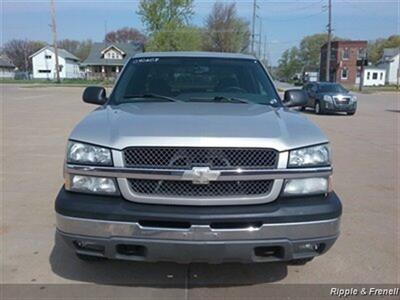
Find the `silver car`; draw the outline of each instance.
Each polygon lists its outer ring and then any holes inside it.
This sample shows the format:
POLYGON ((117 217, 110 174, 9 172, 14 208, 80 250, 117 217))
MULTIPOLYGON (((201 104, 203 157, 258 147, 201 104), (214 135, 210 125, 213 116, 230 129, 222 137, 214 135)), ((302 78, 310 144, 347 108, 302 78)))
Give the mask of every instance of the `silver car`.
POLYGON ((339 234, 339 226, 342 209, 340 201, 332 188, 332 168, 329 141, 321 130, 303 116, 288 107, 301 107, 307 102, 307 95, 301 90, 288 90, 281 100, 266 69, 255 57, 246 55, 222 53, 172 52, 168 53, 145 53, 134 56, 126 64, 109 97, 103 87, 88 87, 83 94, 83 101, 99 105, 74 128, 68 141, 64 172, 65 183, 56 198, 57 232, 81 259, 88 260, 111 258, 140 261, 214 262, 252 262, 289 261, 293 263, 303 263, 326 252, 334 243, 339 234))

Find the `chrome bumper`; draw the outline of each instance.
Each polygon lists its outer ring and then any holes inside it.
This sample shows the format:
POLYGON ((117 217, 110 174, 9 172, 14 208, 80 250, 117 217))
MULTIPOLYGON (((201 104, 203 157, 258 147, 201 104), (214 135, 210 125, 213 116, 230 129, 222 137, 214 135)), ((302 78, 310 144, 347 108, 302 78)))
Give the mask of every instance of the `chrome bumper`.
POLYGON ((339 232, 339 218, 321 221, 292 223, 285 223, 265 224, 257 228, 252 227, 241 229, 214 229, 207 225, 194 225, 186 229, 172 229, 144 227, 137 223, 115 222, 67 217, 57 214, 57 233, 69 247, 79 254, 117 259, 137 261, 170 261, 183 263, 200 262, 212 263, 235 262, 247 263, 252 262, 288 261, 293 259, 310 258, 320 255, 328 251, 337 239, 339 232))
POLYGON ((339 232, 340 218, 325 220, 305 222, 263 224, 259 227, 254 227, 231 229, 216 229, 212 228, 208 225, 192 225, 188 228, 165 228, 145 227, 137 223, 111 221, 107 221, 69 217, 57 214, 57 227, 59 231, 72 235, 87 236, 103 238, 111 238, 116 237, 125 238, 148 239, 171 240, 194 241, 218 241, 241 240, 255 240, 282 239, 294 240, 305 239, 310 239, 333 236, 337 236, 339 232))

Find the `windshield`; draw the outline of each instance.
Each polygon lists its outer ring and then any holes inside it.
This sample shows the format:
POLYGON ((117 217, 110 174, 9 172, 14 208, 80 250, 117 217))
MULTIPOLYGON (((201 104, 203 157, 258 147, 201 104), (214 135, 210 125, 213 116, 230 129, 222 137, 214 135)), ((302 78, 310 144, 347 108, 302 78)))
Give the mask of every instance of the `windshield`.
POLYGON ((344 87, 339 84, 324 84, 319 86, 319 91, 322 92, 328 93, 335 92, 342 93, 346 93, 348 92, 344 87))
POLYGON ((180 58, 139 58, 129 61, 111 96, 111 104, 117 104, 138 101, 169 101, 173 100, 185 102, 226 102, 242 104, 251 102, 261 104, 280 106, 279 98, 271 81, 258 61, 245 59, 195 58, 180 58))

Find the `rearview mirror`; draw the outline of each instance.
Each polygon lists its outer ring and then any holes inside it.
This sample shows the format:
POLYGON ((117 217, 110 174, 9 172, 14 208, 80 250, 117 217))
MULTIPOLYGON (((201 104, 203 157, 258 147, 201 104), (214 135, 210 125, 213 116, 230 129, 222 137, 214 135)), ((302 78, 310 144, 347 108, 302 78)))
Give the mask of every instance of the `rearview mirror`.
POLYGON ((89 86, 84 90, 83 97, 82 97, 84 102, 92 104, 101 105, 102 105, 107 101, 106 92, 105 88, 97 86, 89 86))
POLYGON ((306 105, 308 101, 308 97, 307 93, 303 90, 299 89, 294 89, 290 90, 286 90, 284 94, 284 97, 283 104, 288 107, 297 107, 304 106, 306 105))

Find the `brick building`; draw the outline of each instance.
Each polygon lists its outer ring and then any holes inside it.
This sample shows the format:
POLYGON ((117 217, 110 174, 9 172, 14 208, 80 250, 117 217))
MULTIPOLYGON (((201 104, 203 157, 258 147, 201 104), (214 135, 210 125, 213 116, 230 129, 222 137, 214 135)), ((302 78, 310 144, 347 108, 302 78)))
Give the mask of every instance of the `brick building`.
POLYGON ((361 67, 357 65, 357 61, 360 61, 366 55, 367 49, 367 41, 333 41, 331 44, 330 75, 329 81, 326 77, 326 67, 327 43, 321 47, 320 76, 320 81, 328 81, 337 82, 349 86, 358 84, 361 76, 361 67))

